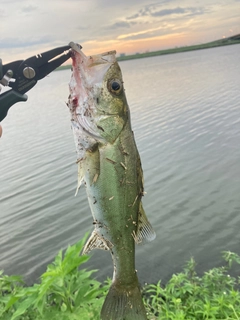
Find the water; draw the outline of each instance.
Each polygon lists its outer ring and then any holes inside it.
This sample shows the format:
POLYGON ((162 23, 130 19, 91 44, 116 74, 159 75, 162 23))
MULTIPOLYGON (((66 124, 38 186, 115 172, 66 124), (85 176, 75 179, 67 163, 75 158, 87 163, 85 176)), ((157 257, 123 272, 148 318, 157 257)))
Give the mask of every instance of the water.
MULTIPOLYGON (((158 235, 154 242, 136 248, 137 268, 141 282, 155 282, 161 279, 165 281, 175 272, 180 271, 185 262, 193 255, 197 261, 200 272, 217 265, 221 265, 221 251, 230 250, 239 253, 240 201, 240 107, 240 54, 240 44, 226 47, 128 61, 120 63, 124 78, 126 92, 131 111, 132 124, 143 165, 146 195, 143 200, 145 210, 158 235)), ((12 107, 7 118, 3 122, 4 133, 0 143, 0 269, 4 269, 6 274, 23 274, 28 283, 35 281, 60 249, 79 240, 85 233, 93 228, 91 216, 84 189, 80 190, 78 196, 74 197, 77 181, 76 153, 70 125, 68 110, 65 104, 68 94, 68 82, 70 78, 70 70, 52 73, 28 93, 29 98, 26 103, 19 103, 12 107)), ((88 266, 100 269, 97 275, 100 280, 112 275, 111 259, 108 252, 95 250, 88 266)))

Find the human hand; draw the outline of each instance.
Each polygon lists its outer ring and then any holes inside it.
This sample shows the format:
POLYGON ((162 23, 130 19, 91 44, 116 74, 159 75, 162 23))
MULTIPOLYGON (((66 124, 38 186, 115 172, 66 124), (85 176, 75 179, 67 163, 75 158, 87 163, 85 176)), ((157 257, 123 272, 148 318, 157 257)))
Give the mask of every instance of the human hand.
POLYGON ((0 123, 0 138, 2 135, 2 128, 0 123))

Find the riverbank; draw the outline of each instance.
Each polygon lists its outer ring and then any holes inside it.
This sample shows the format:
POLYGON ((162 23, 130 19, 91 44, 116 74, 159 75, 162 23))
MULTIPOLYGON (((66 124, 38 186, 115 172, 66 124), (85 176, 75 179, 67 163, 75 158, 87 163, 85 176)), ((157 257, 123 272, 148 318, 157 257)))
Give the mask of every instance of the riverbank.
POLYGON ((135 59, 150 57, 155 56, 185 52, 190 51, 199 50, 217 47, 229 45, 239 44, 240 42, 240 38, 239 40, 235 40, 223 41, 221 40, 203 44, 190 46, 180 47, 150 52, 136 54, 132 55, 122 56, 118 57, 117 60, 120 61, 135 59))
MULTIPOLYGON (((40 278, 40 283, 27 288, 20 276, 7 276, 0 273, 0 319, 5 320, 44 320, 48 319, 57 320, 100 320, 100 311, 112 281, 108 280, 103 284, 94 279, 92 275, 96 270, 88 271, 81 266, 91 257, 86 255, 79 255, 85 245, 88 234, 84 238, 70 248, 69 246, 64 255, 60 250, 52 264, 48 265, 46 272, 40 278)), ((191 320, 218 319, 239 319, 240 307, 239 279, 229 275, 232 264, 240 264, 240 256, 229 251, 222 254, 225 262, 223 267, 217 267, 207 271, 200 277, 195 270, 196 264, 193 258, 187 263, 182 273, 174 274, 164 287, 160 281, 156 284, 146 284, 142 291, 143 300, 149 320, 182 320, 187 319, 191 320)))
MULTIPOLYGON (((131 55, 126 55, 122 54, 120 57, 116 57, 118 61, 124 61, 128 60, 144 58, 156 56, 163 55, 178 53, 190 51, 199 50, 218 47, 223 46, 238 44, 240 43, 240 35, 235 35, 235 36, 223 39, 218 40, 211 42, 197 45, 180 47, 173 48, 155 51, 142 53, 138 53, 131 55)), ((63 66, 61 66, 56 70, 61 70, 70 69, 72 65, 67 65, 63 66)))

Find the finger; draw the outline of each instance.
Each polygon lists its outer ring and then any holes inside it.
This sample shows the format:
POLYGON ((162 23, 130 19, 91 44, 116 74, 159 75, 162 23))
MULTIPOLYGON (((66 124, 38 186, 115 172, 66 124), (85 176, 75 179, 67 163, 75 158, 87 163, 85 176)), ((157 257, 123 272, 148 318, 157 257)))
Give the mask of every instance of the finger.
POLYGON ((0 138, 2 135, 2 128, 0 124, 0 138))

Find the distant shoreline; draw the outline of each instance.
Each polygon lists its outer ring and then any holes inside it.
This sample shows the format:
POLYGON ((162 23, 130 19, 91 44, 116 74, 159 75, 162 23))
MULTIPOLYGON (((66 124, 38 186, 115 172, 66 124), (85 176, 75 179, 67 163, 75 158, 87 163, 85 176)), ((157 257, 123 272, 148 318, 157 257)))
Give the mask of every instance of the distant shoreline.
MULTIPOLYGON (((235 39, 229 38, 203 44, 195 45, 191 46, 179 47, 168 49, 156 51, 141 53, 139 53, 131 55, 124 55, 117 58, 118 61, 123 61, 143 58, 156 56, 176 53, 185 52, 204 49, 217 47, 230 45, 239 44, 240 44, 240 35, 239 38, 235 39)), ((55 70, 61 70, 70 69, 72 65, 67 65, 65 66, 61 66, 55 70)))
POLYGON ((131 55, 121 56, 116 59, 119 61, 123 61, 127 60, 143 58, 148 57, 163 55, 177 53, 191 51, 204 49, 217 47, 229 45, 238 44, 240 43, 240 40, 231 41, 224 43, 218 43, 218 41, 211 43, 202 44, 198 45, 182 47, 178 47, 170 49, 161 50, 157 51, 142 53, 131 55))

